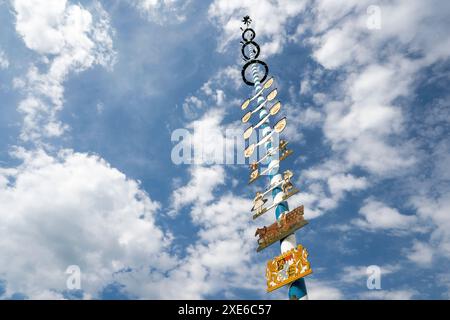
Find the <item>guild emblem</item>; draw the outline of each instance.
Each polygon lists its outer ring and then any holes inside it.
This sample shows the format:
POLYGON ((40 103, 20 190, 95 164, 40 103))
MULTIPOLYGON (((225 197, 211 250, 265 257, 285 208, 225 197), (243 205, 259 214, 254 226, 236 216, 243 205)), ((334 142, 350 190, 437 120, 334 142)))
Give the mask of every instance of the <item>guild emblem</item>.
POLYGON ((285 213, 281 214, 280 218, 276 222, 269 226, 265 226, 262 228, 258 228, 255 233, 255 236, 259 236, 257 252, 286 237, 304 226, 308 223, 303 216, 304 211, 304 207, 300 206, 286 214, 285 213))
POLYGON ((283 175, 283 179, 281 179, 267 190, 264 193, 258 192, 257 193, 261 199, 265 197, 268 193, 277 187, 281 187, 283 194, 281 198, 280 197, 278 201, 274 201, 269 207, 256 206, 254 205, 252 211, 256 211, 253 216, 253 220, 275 207, 280 203, 288 199, 300 191, 294 187, 291 181, 292 176, 292 172, 287 169, 283 175))
POLYGON ((293 282, 312 273, 312 269, 308 260, 308 251, 301 245, 298 246, 267 262, 266 272, 267 288, 267 292, 270 292, 293 282))

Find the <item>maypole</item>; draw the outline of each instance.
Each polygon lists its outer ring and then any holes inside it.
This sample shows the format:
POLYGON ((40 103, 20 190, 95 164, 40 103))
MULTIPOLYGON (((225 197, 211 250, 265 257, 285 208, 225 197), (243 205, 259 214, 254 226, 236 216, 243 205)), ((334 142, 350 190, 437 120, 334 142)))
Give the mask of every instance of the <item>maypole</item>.
POLYGON ((257 218, 268 211, 274 208, 276 221, 272 225, 257 229, 255 236, 259 236, 257 252, 280 240, 281 254, 268 262, 266 271, 267 291, 269 292, 284 286, 289 285, 289 299, 308 299, 304 277, 312 272, 307 258, 308 254, 306 249, 301 245, 297 245, 295 231, 309 223, 303 218, 304 208, 300 206, 290 211, 287 199, 300 191, 293 187, 291 180, 293 174, 290 170, 280 173, 280 162, 293 153, 287 149, 287 141, 278 139, 278 135, 286 128, 287 118, 280 119, 272 128, 270 118, 278 114, 281 108, 281 102, 277 101, 268 109, 268 104, 276 98, 278 91, 274 89, 265 95, 275 82, 273 78, 267 79, 269 69, 266 63, 258 59, 260 52, 260 47, 254 40, 256 35, 254 30, 250 28, 251 20, 247 15, 242 21, 246 27, 242 29, 241 50, 245 63, 242 69, 242 78, 247 85, 254 86, 253 97, 246 100, 241 106, 241 110, 247 110, 256 99, 256 105, 254 109, 246 112, 242 118, 243 123, 248 123, 254 113, 259 115, 259 121, 245 130, 244 139, 249 141, 245 150, 245 158, 253 157, 257 159, 250 163, 250 184, 263 175, 267 175, 269 184, 266 190, 256 193, 252 210, 254 212, 253 219, 257 218), (261 139, 254 143, 249 143, 253 133, 261 139), (271 194, 272 204, 265 207, 269 193, 271 194), (248 80, 247 71, 250 67, 252 80, 248 80), (258 151, 263 151, 258 161, 257 157, 258 151), (265 68, 262 73, 260 67, 265 68))

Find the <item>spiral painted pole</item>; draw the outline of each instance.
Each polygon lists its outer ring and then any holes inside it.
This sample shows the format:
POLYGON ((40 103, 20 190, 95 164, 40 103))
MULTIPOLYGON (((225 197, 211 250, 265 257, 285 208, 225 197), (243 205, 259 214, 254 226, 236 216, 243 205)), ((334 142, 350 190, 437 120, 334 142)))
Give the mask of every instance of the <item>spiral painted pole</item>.
MULTIPOLYGON (((308 300, 306 285, 304 278, 301 278, 290 284, 288 292, 289 299, 308 300)), ((278 221, 282 213, 289 211, 289 206, 287 201, 280 201, 284 198, 284 193, 281 187, 277 187, 272 190, 272 198, 274 203, 278 203, 275 209, 275 216, 278 221)), ((273 169, 268 174, 270 185, 274 184, 283 178, 279 172, 279 165, 274 165, 278 159, 271 156, 269 156, 267 162, 269 167, 273 166, 273 169)), ((295 234, 293 233, 280 241, 281 253, 294 249, 297 246, 295 234)), ((252 78, 254 85, 254 94, 256 95, 262 88, 259 76, 260 71, 257 63, 251 64, 252 78)), ((261 127, 262 138, 270 134, 272 130, 270 124, 270 117, 261 127)), ((254 60, 257 51, 259 54, 259 47, 255 47, 258 45, 249 44, 250 58, 254 60)), ((263 119, 268 113, 264 106, 259 113, 259 118, 263 119)), ((266 151, 272 149, 272 138, 266 142, 265 147, 266 151)), ((261 94, 257 99, 257 106, 264 102, 264 98, 261 94)), ((279 146, 273 146, 276 148, 279 146)))

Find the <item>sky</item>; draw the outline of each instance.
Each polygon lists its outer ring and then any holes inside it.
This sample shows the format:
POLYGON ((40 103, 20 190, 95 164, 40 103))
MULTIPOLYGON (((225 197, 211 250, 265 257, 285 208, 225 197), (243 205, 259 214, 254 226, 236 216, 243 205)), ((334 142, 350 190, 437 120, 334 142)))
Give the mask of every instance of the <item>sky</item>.
MULTIPOLYGON (((202 146, 205 155, 215 151, 221 141, 230 142, 227 130, 243 130, 241 104, 253 91, 242 82, 240 71, 243 64, 240 54, 241 18, 250 15, 262 58, 269 66, 283 106, 280 113, 289 120, 284 135, 295 153, 282 162, 282 168, 294 171, 293 183, 302 191, 288 200, 291 207, 304 205, 308 225, 296 233, 297 241, 307 248, 313 273, 305 278, 309 299, 450 299, 450 103, 448 90, 450 65, 449 2, 442 0, 341 1, 323 0, 219 0, 209 1, 177 0, 0 0, 0 299, 286 299, 286 287, 266 294, 265 263, 281 253, 277 243, 257 254, 255 228, 274 222, 273 211, 253 222, 250 211, 254 195, 264 184, 247 185, 249 165, 228 163, 214 157, 195 158, 195 163, 177 163, 172 158, 176 146, 202 146), (381 289, 370 290, 367 285, 369 265, 381 269, 381 289), (70 265, 80 270, 80 287, 68 286, 70 265), (190 138, 181 142, 172 135, 179 129, 189 130, 190 138)), ((227 156, 237 150, 226 146, 227 156)))

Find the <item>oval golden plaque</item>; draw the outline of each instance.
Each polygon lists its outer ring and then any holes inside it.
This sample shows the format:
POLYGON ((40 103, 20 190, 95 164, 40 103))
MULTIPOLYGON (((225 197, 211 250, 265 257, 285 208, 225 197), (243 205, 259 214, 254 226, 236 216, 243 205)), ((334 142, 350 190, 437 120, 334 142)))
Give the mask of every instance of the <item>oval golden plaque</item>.
POLYGON ((247 128, 244 132, 243 136, 245 140, 250 139, 248 138, 252 135, 253 129, 252 125, 251 127, 247 128))
POLYGON ((287 124, 287 122, 286 118, 283 118, 277 122, 274 126, 274 131, 278 133, 281 133, 285 128, 287 124))
POLYGON ((269 93, 267 97, 267 101, 272 101, 277 95, 277 89, 275 89, 269 93))
POLYGON ((266 81, 264 85, 264 89, 267 89, 272 86, 272 85, 274 81, 273 77, 272 79, 271 77, 270 79, 266 81))
POLYGON ((248 99, 242 103, 241 108, 243 110, 244 110, 249 106, 250 102, 250 100, 248 99))
POLYGON ((253 113, 249 112, 247 113, 243 116, 241 120, 242 120, 243 123, 247 123, 249 120, 252 114, 253 113))
POLYGON ((278 100, 278 102, 272 106, 269 112, 272 116, 277 114, 281 108, 281 104, 278 100))
POLYGON ((253 153, 255 148, 255 144, 252 144, 248 146, 246 150, 245 148, 244 155, 246 158, 250 157, 253 153))

